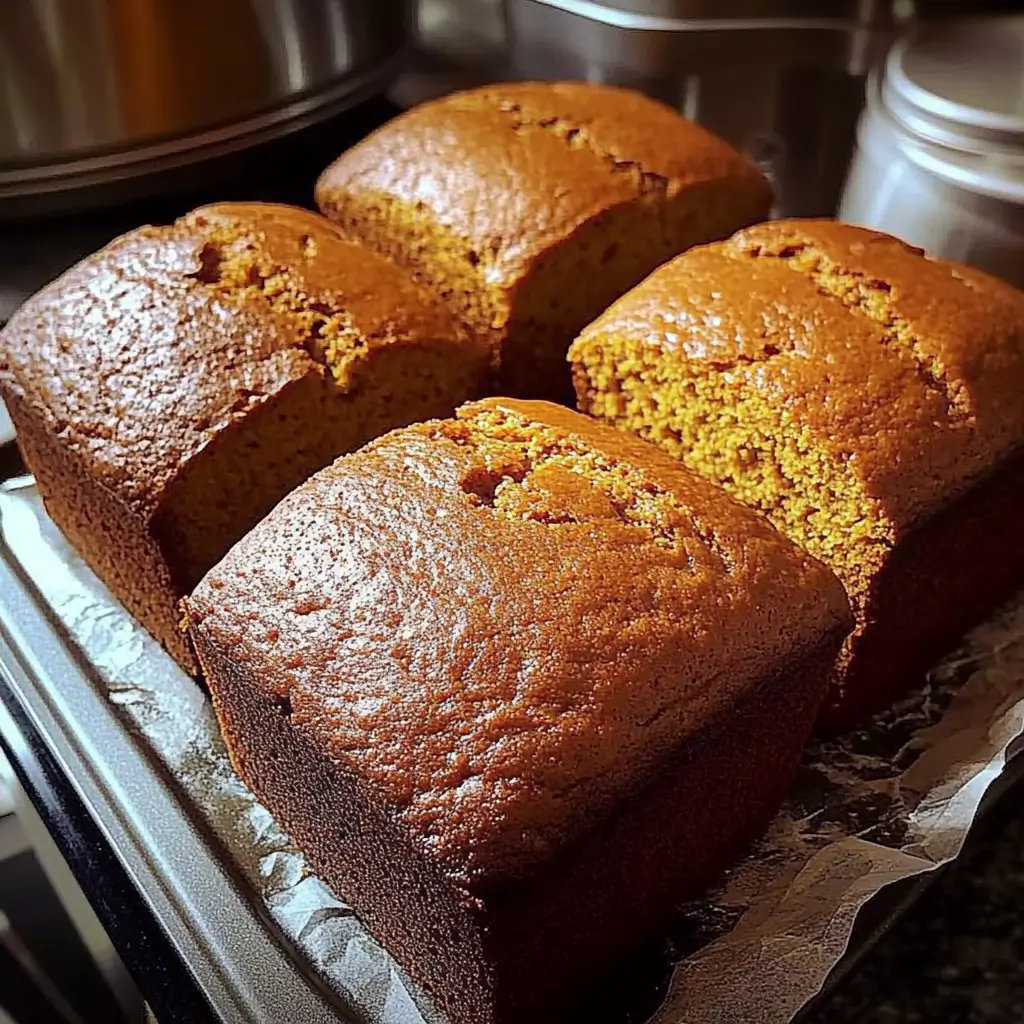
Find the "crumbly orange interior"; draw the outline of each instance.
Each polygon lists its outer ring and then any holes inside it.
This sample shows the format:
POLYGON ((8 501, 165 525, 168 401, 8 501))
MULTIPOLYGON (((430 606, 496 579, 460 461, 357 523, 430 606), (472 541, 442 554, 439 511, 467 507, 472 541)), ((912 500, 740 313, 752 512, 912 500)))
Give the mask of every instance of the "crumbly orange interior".
MULTIPOLYGON (((520 393, 539 393, 529 379, 564 373, 564 353, 572 337, 616 298, 641 281, 657 265, 691 245, 721 237, 738 226, 734 194, 715 185, 679 191, 669 179, 646 168, 623 153, 599 148, 586 126, 558 117, 532 117, 512 100, 471 94, 450 100, 469 107, 489 106, 506 114, 509 134, 529 145, 530 136, 553 133, 569 150, 589 150, 604 163, 609 177, 628 178, 635 197, 596 214, 567 238, 524 266, 506 259, 507 250, 519 245, 524 239, 493 236, 482 245, 465 240, 441 223, 438 210, 421 201, 413 204, 385 193, 354 192, 329 213, 347 233, 410 268, 441 295, 476 336, 488 339, 509 371, 506 377, 520 393)), ((528 239, 535 226, 524 222, 522 232, 528 239)))
MULTIPOLYGON (((660 445, 693 470, 718 483, 743 502, 762 511, 779 530, 831 566, 847 589, 861 632, 867 623, 869 593, 896 540, 896 526, 881 502, 869 493, 852 460, 836 451, 827 440, 759 386, 759 369, 765 361, 798 358, 788 351, 769 346, 759 357, 722 366, 706 361, 663 356, 657 347, 635 339, 607 336, 580 345, 573 354, 581 409, 660 445)), ((856 315, 865 316, 881 326, 880 343, 892 346, 913 364, 924 386, 942 393, 954 423, 968 414, 967 395, 961 383, 948 378, 943 366, 923 352, 909 325, 892 309, 889 284, 839 267, 811 245, 798 245, 772 252, 752 251, 751 258, 778 258, 796 272, 809 276, 823 293, 839 298, 856 315)))
POLYGON ((691 556, 691 544, 696 543, 715 556, 727 571, 734 561, 711 527, 674 495, 647 477, 641 467, 610 458, 591 447, 583 440, 501 410, 488 410, 463 419, 433 425, 433 436, 473 448, 482 465, 462 482, 472 500, 504 517, 550 524, 613 521, 642 530, 653 544, 686 557, 691 556))
MULTIPOLYGON (((204 233, 208 239, 200 254, 202 265, 196 276, 197 280, 217 291, 222 298, 241 303, 254 299, 264 299, 273 311, 294 325, 311 357, 329 369, 338 386, 344 389, 350 386, 354 367, 365 355, 367 341, 354 324, 350 313, 324 296, 311 297, 306 291, 301 277, 294 269, 276 264, 263 247, 260 233, 229 222, 207 222, 204 233)), ((303 249, 307 260, 315 259, 317 254, 315 238, 304 236, 303 249)))
POLYGON ((165 502, 160 525, 176 555, 181 587, 188 590, 234 543, 287 493, 332 460, 399 426, 450 414, 459 403, 479 395, 484 369, 472 348, 456 351, 440 344, 386 344, 375 347, 370 358, 365 358, 367 343, 347 311, 327 296, 309 296, 302 281, 302 262, 317 259, 316 238, 303 238, 295 268, 277 265, 266 250, 261 233, 225 219, 207 219, 200 225, 204 239, 196 287, 207 288, 232 308, 251 301, 263 304, 295 329, 295 344, 303 346, 314 360, 330 370, 326 388, 312 378, 282 390, 245 411, 245 430, 225 432, 175 480, 172 497, 165 502))
MULTIPOLYGON (((786 350, 768 346, 759 357, 721 366, 710 362, 663 355, 654 345, 628 338, 607 336, 589 339, 574 350, 573 358, 581 409, 662 446, 694 470, 715 481, 745 503, 763 511, 780 530, 833 568, 849 592, 860 630, 866 624, 869 591, 896 540, 896 526, 879 500, 868 494, 852 460, 841 455, 807 424, 794 417, 783 403, 766 397, 758 382, 759 368, 766 360, 797 358, 786 350)), ((839 299, 855 315, 867 318, 879 327, 878 340, 912 365, 923 386, 943 398, 951 425, 970 424, 973 413, 969 391, 917 337, 911 325, 900 317, 892 301, 892 286, 884 280, 842 266, 811 243, 780 242, 774 249, 757 244, 734 254, 735 258, 774 259, 810 279, 823 294, 839 299)))
POLYGON ((488 252, 478 252, 437 221, 435 213, 422 202, 410 204, 383 193, 353 196, 340 211, 331 211, 332 217, 350 237, 357 238, 378 252, 412 269, 435 288, 461 319, 481 337, 486 338, 505 327, 509 316, 508 302, 494 274, 495 250, 505 244, 503 239, 495 238, 488 252))

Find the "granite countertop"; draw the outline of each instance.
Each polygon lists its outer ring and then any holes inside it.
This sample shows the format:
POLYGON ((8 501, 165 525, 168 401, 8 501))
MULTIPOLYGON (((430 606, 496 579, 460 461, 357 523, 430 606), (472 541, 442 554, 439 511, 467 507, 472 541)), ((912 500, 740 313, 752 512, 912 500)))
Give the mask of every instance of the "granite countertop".
POLYGON ((962 857, 885 936, 831 998, 817 1008, 802 1024, 1016 1024, 1024 1019, 1024 799, 1019 786, 1007 794, 979 826, 962 857))

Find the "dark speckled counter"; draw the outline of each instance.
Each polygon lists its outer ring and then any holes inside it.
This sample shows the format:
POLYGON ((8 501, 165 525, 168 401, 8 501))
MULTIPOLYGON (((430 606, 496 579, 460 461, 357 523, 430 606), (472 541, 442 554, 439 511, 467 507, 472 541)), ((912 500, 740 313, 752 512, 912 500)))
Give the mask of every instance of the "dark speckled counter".
POLYGON ((1019 787, 1005 796, 979 828, 962 857, 885 936, 831 998, 806 1019, 806 1024, 1017 1024, 1024 1021, 1024 795, 1019 787))

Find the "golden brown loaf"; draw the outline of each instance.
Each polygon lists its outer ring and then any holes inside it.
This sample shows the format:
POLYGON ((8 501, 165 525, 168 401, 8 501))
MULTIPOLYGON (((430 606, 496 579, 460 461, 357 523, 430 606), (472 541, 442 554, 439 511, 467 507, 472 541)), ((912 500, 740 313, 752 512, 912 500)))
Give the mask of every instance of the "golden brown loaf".
POLYGON ((772 196, 767 182, 737 151, 662 104, 625 89, 580 83, 506 83, 449 96, 406 112, 341 156, 322 176, 315 191, 320 208, 352 235, 411 267, 448 300, 474 333, 492 343, 503 364, 499 390, 529 397, 572 397, 563 355, 577 331, 663 261, 694 244, 720 238, 767 216, 772 196))
POLYGON ((177 602, 216 560, 290 489, 337 456, 398 425, 447 412, 479 390, 488 373, 488 352, 463 334, 447 310, 413 283, 405 271, 341 237, 335 227, 319 215, 279 205, 231 204, 198 209, 169 227, 144 227, 116 240, 29 300, 0 335, 4 364, 0 388, 16 425, 19 442, 51 516, 108 586, 184 667, 194 666, 178 627, 177 602))
POLYGON ((778 527, 833 567, 851 595, 860 625, 838 673, 828 718, 840 726, 891 697, 955 642, 966 626, 1024 579, 1024 540, 1016 524, 1023 479, 1018 456, 1024 436, 1024 293, 967 267, 930 259, 892 237, 834 222, 782 221, 753 227, 720 244, 693 250, 657 271, 585 330, 570 351, 581 409, 654 441, 768 516, 778 527))
POLYGON ((836 578, 752 512, 653 447, 555 405, 494 399, 464 407, 455 420, 425 423, 391 433, 318 474, 288 497, 211 571, 186 603, 189 628, 235 765, 328 881, 457 1024, 536 1022, 553 1014, 572 987, 659 924, 679 898, 697 891, 767 824, 786 792, 823 692, 827 671, 851 622, 846 598, 836 578))

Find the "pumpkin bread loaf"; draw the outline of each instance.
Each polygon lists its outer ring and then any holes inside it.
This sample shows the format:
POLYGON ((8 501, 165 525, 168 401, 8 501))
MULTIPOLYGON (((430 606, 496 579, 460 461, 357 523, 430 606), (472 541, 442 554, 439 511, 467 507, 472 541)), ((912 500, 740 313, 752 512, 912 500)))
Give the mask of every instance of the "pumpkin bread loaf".
POLYGON ((186 669, 195 667, 179 627, 178 602, 216 561, 284 495, 333 458, 398 425, 451 412, 461 401, 479 394, 490 369, 487 349, 465 336, 448 311, 414 283, 406 271, 340 236, 336 227, 319 215, 294 208, 257 204, 230 204, 201 208, 168 227, 144 227, 119 238, 27 301, 0 335, 4 365, 0 383, 27 464, 34 474, 49 514, 111 590, 186 669))
POLYGON ((649 444, 548 403, 494 399, 463 407, 456 418, 401 429, 334 463, 291 494, 209 574, 185 603, 188 624, 235 767, 315 866, 456 1024, 533 1024, 558 1017, 567 995, 669 916, 676 900, 696 893, 768 824, 787 791, 826 685, 827 672, 852 621, 843 588, 828 570, 782 537, 763 519, 649 444))
POLYGON ((892 237, 835 222, 787 221, 758 225, 723 243, 692 250, 657 271, 586 329, 569 352, 581 409, 656 443, 767 516, 778 528, 835 569, 850 594, 859 625, 836 670, 822 725, 835 730, 886 704, 921 675, 966 629, 1024 581, 1024 535, 1019 526, 1024 487, 1024 293, 965 266, 934 260, 892 237))
POLYGON ((472 331, 492 344, 501 359, 500 392, 569 401, 573 389, 563 355, 579 330, 658 265, 692 245, 718 239, 766 217, 772 200, 769 184, 737 151, 664 105, 625 89, 580 83, 507 83, 451 95, 415 108, 390 122, 340 157, 321 177, 315 194, 320 208, 350 235, 409 266, 447 299, 472 331))

